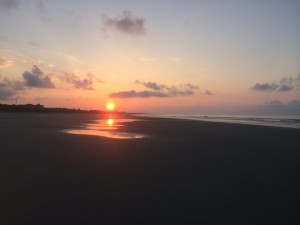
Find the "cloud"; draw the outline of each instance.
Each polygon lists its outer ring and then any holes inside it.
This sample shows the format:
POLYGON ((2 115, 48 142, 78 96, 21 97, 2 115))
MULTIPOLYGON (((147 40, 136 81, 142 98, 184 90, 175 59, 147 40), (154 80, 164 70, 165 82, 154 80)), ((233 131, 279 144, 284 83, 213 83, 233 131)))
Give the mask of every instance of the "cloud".
POLYGON ((280 101, 276 99, 277 100, 271 100, 271 101, 266 103, 265 106, 272 107, 276 107, 284 105, 280 102, 282 101, 280 101))
POLYGON ((129 90, 131 91, 124 91, 111 93, 109 96, 111 98, 140 98, 157 97, 170 97, 165 93, 161 92, 157 91, 158 92, 152 91, 138 91, 140 92, 133 90, 129 90))
POLYGON ((284 84, 280 86, 278 90, 279 91, 289 91, 293 89, 294 89, 294 87, 286 84, 284 84))
POLYGON ((43 16, 45 12, 45 8, 43 2, 42 1, 38 1, 36 5, 36 9, 38 14, 42 16, 43 16))
POLYGON ((154 90, 160 90, 164 88, 166 86, 162 85, 158 85, 157 83, 153 82, 141 82, 138 80, 136 80, 135 83, 138 84, 145 86, 147 88, 154 90))
POLYGON ((79 89, 90 90, 94 90, 94 89, 93 85, 95 81, 100 82, 102 82, 96 79, 95 79, 94 75, 93 75, 90 73, 87 74, 85 78, 80 78, 76 75, 72 73, 65 73, 63 77, 61 77, 62 79, 68 83, 72 84, 75 87, 73 88, 79 89))
POLYGON ((299 116, 300 110, 300 100, 291 100, 293 101, 289 101, 287 105, 293 109, 295 109, 298 113, 299 116))
POLYGON ((277 90, 280 91, 289 91, 295 88, 299 89, 300 85, 300 73, 298 76, 294 77, 293 76, 287 77, 282 78, 279 83, 280 85, 279 89, 277 90))
POLYGON ((27 71, 26 70, 23 74, 23 78, 25 79, 25 83, 28 87, 47 88, 55 88, 55 87, 50 77, 46 75, 39 69, 37 65, 33 65, 32 70, 31 72, 27 71))
POLYGON ((123 11, 123 12, 119 17, 115 18, 110 18, 103 14, 103 18, 104 28, 110 28, 122 33, 132 35, 142 35, 146 34, 145 21, 143 18, 137 17, 132 14, 132 12, 128 11, 123 11))
POLYGON ((21 0, 0 0, 0 11, 1 9, 5 10, 10 9, 14 9, 18 8, 19 4, 23 1, 21 0))
POLYGON ((299 115, 300 111, 300 100, 292 100, 286 103, 282 103, 280 100, 274 99, 276 100, 271 100, 271 101, 257 107, 257 112, 263 114, 267 114, 290 115, 299 115))
POLYGON ((36 12, 39 17, 44 21, 46 22, 47 21, 53 20, 52 19, 48 11, 47 11, 43 1, 37 1, 36 4, 36 12))
POLYGON ((256 91, 275 91, 278 87, 278 85, 276 84, 272 84, 266 83, 262 84, 257 83, 250 89, 252 89, 256 91))
POLYGON ((32 46, 36 47, 41 48, 41 45, 38 43, 34 41, 29 41, 28 43, 32 46))
POLYGON ((166 90, 170 92, 174 91, 185 90, 199 90, 199 88, 198 86, 187 83, 188 84, 181 84, 177 86, 169 86, 161 84, 159 84, 155 82, 142 82, 138 80, 136 80, 135 83, 143 86, 149 89, 156 90, 166 90))
POLYGON ((38 66, 43 67, 53 68, 55 66, 52 64, 48 64, 45 62, 39 59, 33 59, 27 58, 29 59, 24 59, 24 63, 27 64, 34 66, 38 66))
POLYGON ((276 100, 272 100, 264 104, 264 106, 273 108, 276 107, 294 107, 300 109, 300 100, 294 100, 290 101, 285 104, 283 103, 279 100, 275 99, 276 100))
POLYGON ((6 77, 1 79, 1 76, 0 78, 0 100, 8 100, 13 98, 24 89, 23 83, 19 81, 12 81, 7 78, 6 77))
POLYGON ((207 91, 203 94, 210 96, 215 95, 209 90, 205 90, 207 91))
POLYGON ((143 86, 146 88, 150 89, 151 91, 146 90, 142 91, 135 91, 135 90, 116 92, 112 93, 108 96, 111 98, 142 98, 157 97, 161 98, 168 97, 189 96, 196 95, 195 91, 199 90, 200 89, 196 86, 191 84, 183 84, 175 86, 171 86, 155 83, 157 82, 142 82, 136 79, 135 83, 143 86))
POLYGON ((99 65, 88 62, 90 61, 85 61, 74 56, 66 53, 60 52, 56 52, 56 54, 60 57, 61 57, 65 60, 71 61, 76 63, 79 64, 88 66, 92 67, 96 69, 101 69, 101 67, 99 65))
POLYGON ((81 16, 73 11, 67 11, 66 14, 68 23, 73 27, 76 28, 80 26, 81 18, 81 16))
POLYGON ((184 84, 185 87, 192 90, 199 90, 199 87, 198 86, 187 83, 188 84, 184 84))
POLYGON ((299 89, 300 85, 300 73, 299 75, 295 77, 289 76, 291 77, 286 77, 282 78, 279 82, 267 83, 259 84, 261 83, 257 83, 250 89, 257 91, 276 91, 281 92, 290 91, 296 88, 299 89))
POLYGON ((10 67, 13 63, 13 61, 4 59, 5 58, 0 57, 0 68, 3 67, 10 67))

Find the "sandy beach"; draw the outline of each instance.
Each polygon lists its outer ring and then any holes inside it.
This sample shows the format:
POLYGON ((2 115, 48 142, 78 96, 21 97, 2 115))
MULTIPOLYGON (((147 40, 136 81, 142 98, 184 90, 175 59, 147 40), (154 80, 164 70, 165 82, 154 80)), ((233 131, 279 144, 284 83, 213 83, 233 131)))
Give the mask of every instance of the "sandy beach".
POLYGON ((0 113, 0 225, 45 225, 49 224, 78 225, 100 224, 104 225, 143 224, 155 225, 196 224, 299 224, 300 181, 299 177, 300 153, 300 129, 294 129, 248 125, 218 123, 170 119, 148 118, 130 123, 120 128, 120 131, 144 134, 147 138, 131 139, 115 139, 96 136, 76 135, 59 132, 102 117, 96 114, 62 114, 0 113))

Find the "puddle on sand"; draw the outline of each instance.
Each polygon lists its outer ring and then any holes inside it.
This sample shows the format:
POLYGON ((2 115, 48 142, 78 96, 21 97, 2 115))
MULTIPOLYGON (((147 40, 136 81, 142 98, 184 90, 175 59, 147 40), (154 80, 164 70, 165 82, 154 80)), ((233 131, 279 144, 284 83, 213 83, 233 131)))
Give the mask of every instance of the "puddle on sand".
POLYGON ((138 121, 134 119, 117 119, 117 120, 110 117, 111 118, 93 121, 95 122, 86 124, 83 128, 73 129, 67 129, 62 131, 69 134, 86 135, 101 136, 103 137, 121 139, 132 139, 143 138, 146 136, 142 134, 133 133, 119 132, 117 131, 119 127, 124 126, 125 125, 121 123, 129 122, 138 121))

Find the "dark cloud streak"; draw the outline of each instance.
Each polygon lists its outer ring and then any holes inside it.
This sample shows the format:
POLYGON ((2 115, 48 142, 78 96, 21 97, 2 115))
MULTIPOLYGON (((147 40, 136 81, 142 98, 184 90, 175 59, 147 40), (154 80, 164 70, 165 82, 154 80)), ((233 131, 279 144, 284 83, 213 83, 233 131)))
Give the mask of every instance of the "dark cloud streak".
POLYGON ((278 90, 279 91, 289 91, 293 89, 294 89, 294 87, 286 84, 284 84, 280 86, 278 90))
POLYGON ((255 90, 256 91, 274 91, 279 87, 277 86, 279 85, 266 83, 262 84, 256 83, 251 89, 255 90))
POLYGON ((145 86, 147 88, 158 91, 159 90, 161 90, 165 88, 165 86, 163 85, 158 85, 157 83, 153 82, 141 82, 138 80, 136 80, 135 83, 141 85, 145 86))
POLYGON ((200 89, 196 86, 191 84, 183 84, 176 86, 171 86, 159 84, 155 82, 142 82, 136 79, 135 83, 143 86, 151 90, 151 91, 146 90, 142 91, 135 91, 135 90, 116 92, 112 93, 108 96, 111 98, 143 98, 156 97, 161 98, 170 97, 189 96, 196 95, 195 90, 196 90, 200 89))
POLYGON ((257 91, 274 91, 283 92, 290 91, 300 86, 300 75, 299 75, 295 77, 286 77, 282 78, 279 82, 268 83, 264 83, 260 84, 261 83, 257 83, 250 89, 257 91))
POLYGON ((158 97, 170 97, 165 93, 164 93, 157 91, 140 91, 140 92, 133 90, 129 90, 131 91, 124 91, 112 93, 108 96, 111 98, 141 98, 158 97))
POLYGON ((110 18, 104 14, 103 17, 104 28, 110 28, 122 33, 132 35, 142 35, 146 34, 145 21, 143 18, 137 17, 132 14, 132 12, 128 11, 123 11, 123 12, 119 17, 115 18, 110 18))

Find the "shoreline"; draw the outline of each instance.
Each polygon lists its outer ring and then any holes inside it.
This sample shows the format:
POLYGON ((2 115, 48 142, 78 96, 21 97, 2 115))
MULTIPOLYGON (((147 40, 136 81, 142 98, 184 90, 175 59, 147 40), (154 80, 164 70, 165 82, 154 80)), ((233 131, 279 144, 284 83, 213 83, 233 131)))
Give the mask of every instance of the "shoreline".
POLYGON ((297 129, 300 129, 300 115, 270 115, 266 116, 260 115, 157 115, 153 114, 153 115, 150 114, 145 116, 147 117, 156 118, 179 119, 185 120, 200 121, 220 123, 242 124, 249 125, 266 126, 277 127, 297 129))
MULTIPOLYGON (((93 110, 86 110, 59 108, 45 108, 37 109, 29 107, 22 111, 0 111, 0 115, 3 114, 41 114, 50 115, 63 114, 94 115, 98 115, 103 117, 111 115, 115 115, 119 117, 146 118, 151 118, 174 119, 192 121, 200 121, 217 123, 238 124, 250 125, 261 126, 278 127, 285 128, 300 129, 300 115, 208 115, 210 114, 204 115, 200 114, 192 115, 188 115, 184 114, 180 115, 166 115, 162 114, 142 113, 131 113, 114 111, 110 112, 109 111, 93 110)), ((7 105, 10 106, 18 106, 22 107, 28 105, 7 105)), ((36 105, 27 104, 31 106, 35 106, 36 105)))

